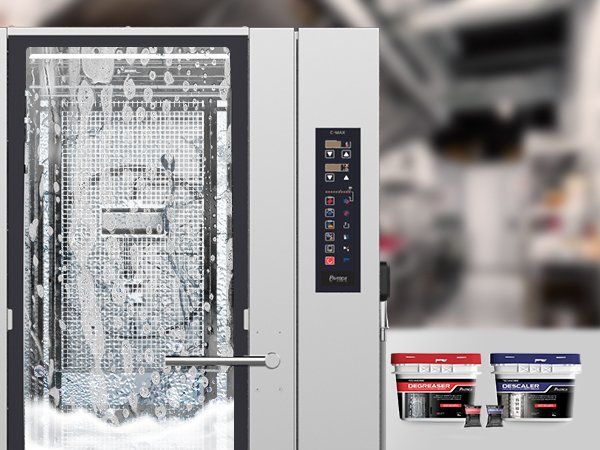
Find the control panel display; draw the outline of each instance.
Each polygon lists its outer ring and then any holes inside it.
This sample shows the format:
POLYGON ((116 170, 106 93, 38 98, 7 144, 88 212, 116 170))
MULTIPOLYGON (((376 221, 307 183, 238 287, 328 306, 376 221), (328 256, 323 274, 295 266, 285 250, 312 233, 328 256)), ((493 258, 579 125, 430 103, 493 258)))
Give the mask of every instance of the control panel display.
POLYGON ((316 292, 360 292, 360 152, 360 128, 316 128, 316 253, 316 292))

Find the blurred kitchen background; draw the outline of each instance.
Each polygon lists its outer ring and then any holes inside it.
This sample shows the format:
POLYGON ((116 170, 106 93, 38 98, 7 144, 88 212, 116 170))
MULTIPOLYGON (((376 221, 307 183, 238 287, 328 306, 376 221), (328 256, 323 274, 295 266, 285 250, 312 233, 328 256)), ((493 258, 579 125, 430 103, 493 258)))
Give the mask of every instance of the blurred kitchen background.
POLYGON ((595 327, 600 320, 600 0, 124 0, 0 0, 0 24, 19 26, 316 26, 378 26, 381 30, 381 254, 392 266, 391 326, 595 327))

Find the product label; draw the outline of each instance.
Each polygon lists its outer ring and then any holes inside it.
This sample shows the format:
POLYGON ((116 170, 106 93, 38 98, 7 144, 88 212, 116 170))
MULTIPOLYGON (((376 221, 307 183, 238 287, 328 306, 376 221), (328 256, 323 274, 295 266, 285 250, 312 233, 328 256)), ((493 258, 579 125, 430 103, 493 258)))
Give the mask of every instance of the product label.
POLYGON ((497 392, 569 392, 572 388, 574 384, 574 380, 529 380, 497 380, 496 384, 497 392))
POLYGON ((559 419, 572 417, 572 402, 574 390, 574 380, 535 380, 529 379, 523 380, 515 379, 513 380, 497 380, 498 402, 504 406, 504 417, 515 418, 522 418, 559 419))
MULTIPOLYGON (((448 392, 460 391, 465 387, 470 388, 475 385, 475 381, 458 381, 454 380, 450 381, 438 381, 411 380, 407 381, 397 381, 397 388, 398 392, 448 392)), ((471 389, 467 389, 468 392, 471 389)))
POLYGON ((397 387, 400 404, 404 404, 403 417, 410 418, 465 418, 464 408, 466 404, 472 404, 475 390, 475 381, 470 379, 459 380, 455 379, 449 380, 433 380, 411 379, 397 381, 397 387))

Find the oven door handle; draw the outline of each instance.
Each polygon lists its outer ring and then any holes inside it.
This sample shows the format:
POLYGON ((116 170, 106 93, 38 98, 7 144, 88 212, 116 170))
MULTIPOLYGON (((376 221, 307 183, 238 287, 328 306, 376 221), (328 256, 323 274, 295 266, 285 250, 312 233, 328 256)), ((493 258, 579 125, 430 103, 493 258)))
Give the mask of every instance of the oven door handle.
POLYGON ((167 366, 260 366, 275 370, 280 364, 280 358, 278 354, 274 353, 269 353, 264 356, 250 356, 228 357, 216 357, 194 356, 165 356, 165 362, 167 366))

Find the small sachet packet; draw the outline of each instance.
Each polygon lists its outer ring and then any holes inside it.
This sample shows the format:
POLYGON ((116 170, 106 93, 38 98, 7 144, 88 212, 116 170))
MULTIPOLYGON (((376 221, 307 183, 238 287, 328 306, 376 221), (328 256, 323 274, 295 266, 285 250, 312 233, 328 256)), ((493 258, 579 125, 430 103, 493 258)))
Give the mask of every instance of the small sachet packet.
POLYGON ((465 427, 481 427, 480 412, 481 414, 481 406, 471 405, 465 405, 465 412, 466 416, 465 427))
POLYGON ((503 427, 503 423, 502 416, 504 410, 504 406, 494 405, 487 405, 486 407, 488 416, 487 419, 487 423, 486 427, 503 427))

